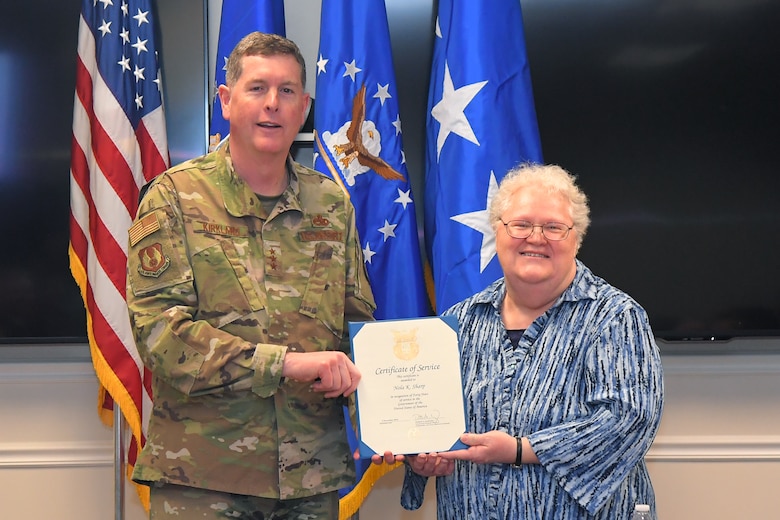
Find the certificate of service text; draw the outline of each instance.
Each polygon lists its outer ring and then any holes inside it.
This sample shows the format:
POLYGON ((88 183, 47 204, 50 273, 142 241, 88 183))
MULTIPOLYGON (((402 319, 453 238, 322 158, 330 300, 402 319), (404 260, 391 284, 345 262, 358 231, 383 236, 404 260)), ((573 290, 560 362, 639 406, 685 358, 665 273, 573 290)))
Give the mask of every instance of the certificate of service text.
POLYGON ((455 317, 431 317, 418 319, 386 320, 362 323, 349 323, 354 361, 362 375, 356 394, 361 457, 368 457, 375 453, 413 454, 446 451, 465 447, 458 438, 465 430, 465 417, 456 321, 455 317))

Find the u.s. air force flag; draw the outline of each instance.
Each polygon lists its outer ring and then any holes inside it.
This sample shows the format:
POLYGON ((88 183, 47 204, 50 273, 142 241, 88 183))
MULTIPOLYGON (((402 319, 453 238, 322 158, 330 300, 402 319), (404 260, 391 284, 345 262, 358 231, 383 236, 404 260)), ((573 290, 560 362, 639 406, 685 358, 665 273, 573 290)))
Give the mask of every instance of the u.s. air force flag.
MULTIPOLYGON (((214 86, 225 84, 227 59, 235 46, 243 37, 252 32, 257 31, 285 36, 284 0, 223 0, 222 5, 215 71, 214 86)), ((229 133, 229 122, 222 117, 221 104, 215 88, 214 97, 212 101, 212 110, 209 134, 209 148, 213 150, 229 133)))
POLYGON ((337 1, 323 0, 322 7, 320 42, 316 73, 315 136, 315 168, 339 181, 349 194, 356 211, 357 224, 367 269, 377 306, 375 316, 379 319, 418 317, 428 315, 429 309, 423 278, 414 203, 402 149, 402 133, 384 0, 361 0, 337 1))
POLYGON ((488 203, 498 184, 509 169, 523 162, 542 162, 542 156, 525 47, 521 8, 518 0, 471 1, 467 0, 439 0, 427 120, 425 223, 426 242, 434 278, 437 312, 442 312, 455 303, 482 289, 502 275, 496 256, 494 234, 487 216, 488 203))
MULTIPOLYGON (((376 318, 381 319, 419 317, 430 313, 423 280, 413 197, 402 150, 402 133, 384 0, 323 0, 316 77, 315 132, 315 168, 340 182, 353 203, 365 261, 377 305, 376 318)), ((367 459, 356 463, 357 477, 353 487, 340 490, 340 519, 350 518, 357 510, 377 479, 395 466, 373 465, 367 459)), ((349 440, 353 449, 357 447, 356 436, 349 428, 349 440)))

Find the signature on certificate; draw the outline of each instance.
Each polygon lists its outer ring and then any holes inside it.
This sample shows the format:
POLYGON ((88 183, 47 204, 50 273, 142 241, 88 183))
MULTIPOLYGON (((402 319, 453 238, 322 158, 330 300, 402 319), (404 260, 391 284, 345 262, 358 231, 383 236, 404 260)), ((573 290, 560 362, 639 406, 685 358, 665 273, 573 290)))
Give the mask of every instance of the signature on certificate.
POLYGON ((415 425, 419 426, 438 425, 440 422, 440 412, 437 410, 433 410, 423 414, 415 414, 411 417, 415 423, 415 425))

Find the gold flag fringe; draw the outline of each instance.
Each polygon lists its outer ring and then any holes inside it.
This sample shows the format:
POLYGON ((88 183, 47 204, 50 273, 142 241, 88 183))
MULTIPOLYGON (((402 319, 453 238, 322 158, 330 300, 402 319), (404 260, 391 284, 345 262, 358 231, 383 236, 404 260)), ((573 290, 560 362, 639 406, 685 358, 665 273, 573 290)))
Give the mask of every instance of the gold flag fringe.
POLYGON ((364 473, 359 483, 346 495, 340 499, 339 506, 339 520, 347 520, 357 512, 378 479, 393 470, 404 465, 400 462, 391 465, 385 464, 371 464, 364 473))
MULTIPOLYGON (((124 385, 110 367, 98 345, 93 331, 92 316, 88 307, 87 288, 88 283, 85 269, 83 265, 70 244, 68 251, 71 274, 79 287, 86 311, 87 333, 93 366, 100 384, 97 407, 98 415, 102 423, 113 428, 113 414, 102 406, 105 401, 105 391, 109 394, 114 402, 114 406, 119 406, 131 432, 135 438, 139 454, 142 447, 142 432, 141 415, 139 411, 124 385)), ((149 511, 149 487, 134 483, 138 496, 145 511, 149 511)), ((129 479, 132 475, 133 466, 127 463, 127 475, 129 479)))

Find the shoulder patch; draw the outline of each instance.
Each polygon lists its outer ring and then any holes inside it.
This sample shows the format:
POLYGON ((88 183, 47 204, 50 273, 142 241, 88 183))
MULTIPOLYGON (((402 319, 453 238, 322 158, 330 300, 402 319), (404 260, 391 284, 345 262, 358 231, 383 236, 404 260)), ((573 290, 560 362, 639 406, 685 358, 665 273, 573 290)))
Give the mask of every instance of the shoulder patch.
POLYGON ((169 256, 164 253, 162 245, 158 242, 141 249, 138 253, 140 263, 138 267, 138 272, 144 276, 157 278, 169 267, 171 262, 169 256))
POLYGON ((156 213, 150 213, 133 224, 129 230, 129 243, 131 247, 136 245, 139 241, 155 232, 159 230, 161 226, 157 217, 156 213))

